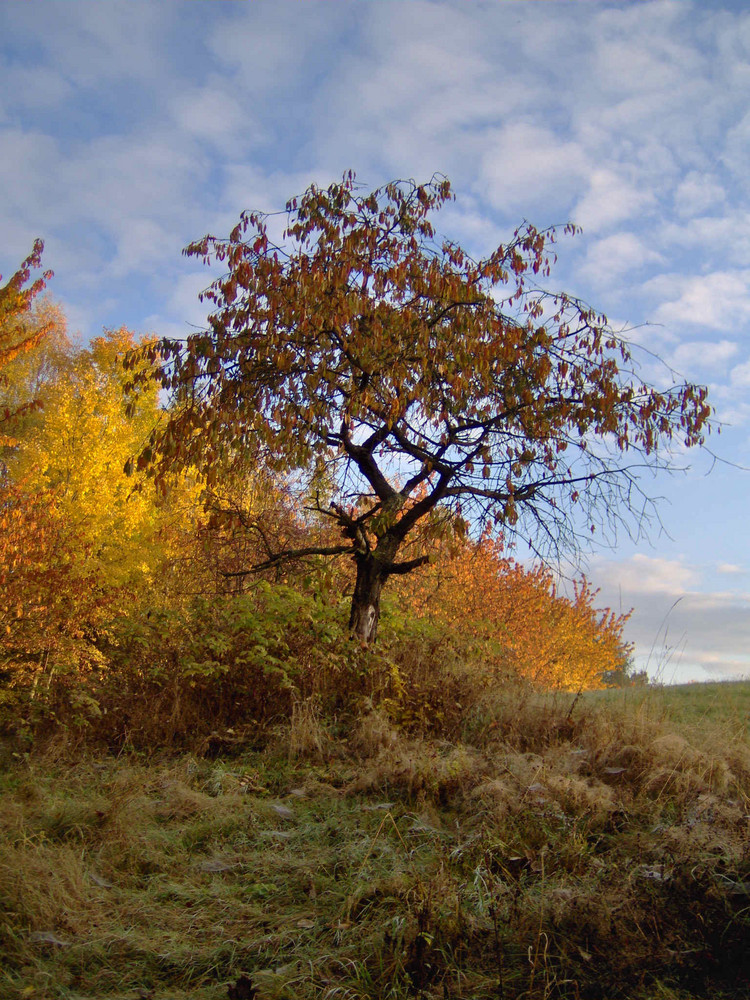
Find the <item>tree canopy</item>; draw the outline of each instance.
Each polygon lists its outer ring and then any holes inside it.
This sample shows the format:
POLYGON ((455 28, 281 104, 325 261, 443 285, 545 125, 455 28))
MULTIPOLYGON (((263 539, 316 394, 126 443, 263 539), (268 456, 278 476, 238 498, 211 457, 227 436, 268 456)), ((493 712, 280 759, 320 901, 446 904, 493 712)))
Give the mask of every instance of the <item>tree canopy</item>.
POLYGON ((536 549, 577 544, 574 509, 582 507, 589 525, 642 511, 639 469, 658 464, 672 439, 689 448, 702 443, 710 412, 704 387, 687 384, 658 388, 640 379, 631 346, 611 328, 605 316, 571 294, 549 292, 541 286, 555 261, 555 231, 525 224, 505 243, 477 261, 455 242, 437 238, 430 216, 453 197, 448 179, 434 177, 427 185, 400 181, 363 193, 351 172, 325 190, 314 186, 287 204, 287 230, 276 240, 274 220, 261 213, 243 213, 228 239, 207 236, 185 248, 189 256, 223 264, 227 271, 201 296, 212 308, 207 328, 182 340, 165 339, 130 354, 134 385, 153 377, 173 395, 167 420, 154 431, 137 464, 160 477, 176 467, 196 466, 213 483, 250 458, 281 472, 305 470, 326 487, 313 494, 312 508, 335 527, 339 538, 298 549, 272 550, 253 570, 293 557, 351 555, 358 569, 349 626, 365 641, 375 638, 381 588, 390 575, 406 573, 429 560, 429 551, 410 554, 409 544, 433 528, 442 511, 456 524, 489 524, 505 534, 517 534, 536 549), (154 367, 134 370, 145 352, 154 367))
POLYGON ((84 551, 88 547, 89 558, 102 564, 110 583, 122 583, 134 576, 139 579, 156 553, 152 541, 165 517, 148 491, 134 489, 134 482, 122 470, 128 456, 140 447, 158 419, 158 403, 155 385, 150 393, 142 393, 132 413, 126 417, 122 389, 125 376, 119 358, 138 343, 131 332, 122 327, 92 339, 86 348, 69 345, 66 352, 58 351, 57 366, 48 385, 42 386, 43 415, 34 426, 26 427, 8 464, 12 479, 32 493, 55 492, 57 512, 87 545, 81 547, 79 562, 85 562, 84 551))
POLYGON ((30 282, 32 271, 41 267, 41 261, 44 245, 42 240, 36 239, 32 251, 19 268, 0 289, 0 447, 14 443, 9 433, 12 426, 21 416, 37 405, 36 399, 29 399, 19 403, 6 398, 8 385, 7 372, 3 371, 19 356, 32 350, 42 341, 49 329, 50 324, 33 322, 32 308, 34 301, 52 275, 52 271, 46 271, 30 282))

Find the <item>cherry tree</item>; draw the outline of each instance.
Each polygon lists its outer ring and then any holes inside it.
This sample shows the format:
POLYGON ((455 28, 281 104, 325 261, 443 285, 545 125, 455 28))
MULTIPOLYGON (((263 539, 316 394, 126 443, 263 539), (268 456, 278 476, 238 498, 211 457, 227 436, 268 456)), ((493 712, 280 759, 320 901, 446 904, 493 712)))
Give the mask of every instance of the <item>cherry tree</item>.
POLYGON ((541 287, 555 261, 555 232, 524 224, 509 241, 477 261, 455 242, 437 238, 430 216, 453 197, 448 179, 434 177, 427 185, 400 181, 363 193, 351 172, 325 190, 314 186, 287 204, 288 224, 281 240, 271 238, 268 215, 244 212, 227 240, 207 236, 186 248, 185 254, 227 269, 202 296, 211 308, 207 328, 182 340, 165 339, 145 349, 153 365, 151 376, 173 394, 166 421, 153 434, 137 463, 159 477, 175 467, 198 466, 211 483, 252 454, 282 474, 304 469, 328 485, 325 497, 312 506, 336 527, 337 539, 269 552, 248 572, 311 556, 352 557, 357 567, 349 627, 365 642, 376 636, 381 590, 390 576, 410 572, 429 560, 429 534, 442 514, 456 525, 482 524, 524 539, 536 549, 576 544, 580 508, 589 527, 598 520, 640 518, 644 506, 639 471, 664 463, 672 440, 691 448, 702 443, 710 412, 704 387, 684 383, 661 389, 641 381, 631 347, 600 314, 571 294, 550 292, 541 287))

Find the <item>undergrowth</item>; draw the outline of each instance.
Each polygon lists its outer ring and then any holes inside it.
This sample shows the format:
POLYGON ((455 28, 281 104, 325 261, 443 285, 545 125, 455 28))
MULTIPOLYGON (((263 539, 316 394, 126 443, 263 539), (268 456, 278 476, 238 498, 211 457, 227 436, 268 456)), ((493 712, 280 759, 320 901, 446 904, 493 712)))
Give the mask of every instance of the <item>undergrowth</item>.
POLYGON ((402 727, 439 732, 448 739, 459 733, 465 716, 490 688, 512 676, 504 649, 492 639, 460 634, 446 624, 414 619, 388 604, 384 610, 378 646, 364 649, 344 625, 345 614, 339 604, 288 586, 258 583, 251 592, 229 599, 197 598, 178 609, 145 606, 114 622, 96 640, 96 654, 68 664, 19 660, 0 673, 0 732, 18 752, 63 737, 82 746, 104 746, 114 751, 147 750, 156 746, 187 749, 202 754, 234 743, 237 726, 261 731, 291 717, 296 706, 312 699, 327 718, 357 715, 367 703, 383 707, 402 727))

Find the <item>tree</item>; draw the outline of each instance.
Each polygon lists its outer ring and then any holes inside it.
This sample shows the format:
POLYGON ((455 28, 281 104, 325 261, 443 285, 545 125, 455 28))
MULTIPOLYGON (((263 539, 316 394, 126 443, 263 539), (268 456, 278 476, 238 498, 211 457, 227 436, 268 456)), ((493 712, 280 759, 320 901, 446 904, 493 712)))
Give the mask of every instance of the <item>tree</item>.
POLYGON ((144 477, 134 480, 123 472, 127 457, 142 446, 159 416, 156 386, 139 397, 138 405, 126 415, 122 387, 126 377, 120 359, 125 352, 138 344, 133 334, 123 327, 92 339, 85 349, 68 345, 67 351, 58 351, 51 379, 43 388, 44 408, 38 421, 19 432, 14 454, 7 459, 10 479, 30 494, 54 493, 57 516, 77 538, 86 542, 80 546, 79 562, 96 568, 110 587, 153 582, 154 573, 166 554, 160 540, 166 524, 176 518, 152 488, 134 489, 144 477))
POLYGON ((6 473, 0 480, 0 729, 8 718, 29 721, 77 707, 94 712, 96 682, 118 639, 134 623, 153 613, 155 619, 167 603, 173 610, 183 603, 192 582, 184 563, 194 543, 198 485, 175 478, 168 496, 160 495, 143 475, 128 478, 123 467, 128 456, 143 445, 160 412, 156 385, 139 397, 138 404, 128 416, 121 386, 126 377, 119 357, 139 342, 124 327, 93 339, 85 348, 65 342, 58 313, 56 332, 9 365, 11 388, 18 394, 33 385, 44 407, 15 422, 13 448, 7 448, 6 473))
MULTIPOLYGON (((35 299, 52 275, 52 271, 46 271, 29 285, 32 270, 40 268, 44 244, 38 238, 34 243, 32 251, 8 282, 0 288, 0 390, 6 390, 8 383, 7 372, 3 371, 19 356, 32 350, 41 342, 49 330, 53 321, 33 322, 32 307, 35 299)), ((5 398, 6 392, 0 392, 0 446, 11 445, 14 440, 9 434, 12 425, 24 414, 38 405, 38 400, 30 399, 20 402, 12 402, 5 398)))
POLYGON ((590 526, 599 518, 637 516, 643 497, 638 484, 638 467, 657 465, 675 435, 688 447, 702 443, 710 411, 705 388, 687 384, 661 389, 645 384, 634 371, 632 350, 599 313, 570 294, 545 292, 536 281, 550 274, 556 232, 525 225, 484 259, 474 260, 456 243, 437 239, 429 215, 452 197, 448 180, 395 182, 369 193, 361 193, 351 172, 325 190, 313 186, 287 204, 288 226, 279 243, 271 238, 267 215, 245 212, 227 240, 208 236, 188 246, 185 253, 229 268, 202 296, 212 307, 207 329, 180 340, 164 339, 145 350, 154 370, 133 378, 133 386, 153 376, 173 394, 167 424, 155 430, 137 462, 159 478, 174 466, 197 465, 212 483, 251 453, 282 473, 305 470, 334 486, 311 506, 337 526, 339 542, 276 552, 247 572, 291 558, 350 555, 357 564, 349 627, 365 642, 375 638, 381 589, 390 576, 409 572, 430 559, 427 553, 408 558, 408 545, 443 512, 459 524, 491 524, 504 533, 520 535, 539 550, 578 542, 572 509, 581 504, 590 526))
POLYGON ((0 707, 14 705, 23 713, 28 698, 47 694, 54 674, 79 675, 101 660, 93 639, 98 628, 111 619, 100 572, 89 557, 86 542, 61 515, 57 491, 30 492, 12 484, 0 486, 0 675, 0 707), (39 688, 43 676, 46 680, 43 691, 39 688))
POLYGON ((407 576, 398 582, 398 605, 450 625, 452 632, 487 635, 502 645, 503 653, 516 672, 546 687, 573 689, 601 687, 624 669, 630 649, 623 638, 623 629, 630 615, 593 607, 597 594, 583 578, 574 584, 572 598, 557 590, 551 570, 544 566, 526 567, 504 555, 501 544, 488 533, 477 540, 467 539, 422 572, 407 576))

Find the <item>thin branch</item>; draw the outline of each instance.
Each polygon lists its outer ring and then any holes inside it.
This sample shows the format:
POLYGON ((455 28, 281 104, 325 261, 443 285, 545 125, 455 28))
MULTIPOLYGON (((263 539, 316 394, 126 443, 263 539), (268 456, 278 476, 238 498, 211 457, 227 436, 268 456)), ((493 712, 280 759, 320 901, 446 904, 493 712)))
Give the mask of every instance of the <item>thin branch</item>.
POLYGON ((351 545, 343 545, 328 547, 318 547, 314 546, 277 553, 269 559, 246 570, 222 573, 226 577, 244 577, 276 566, 283 562, 314 555, 329 556, 334 556, 354 551, 351 545))

